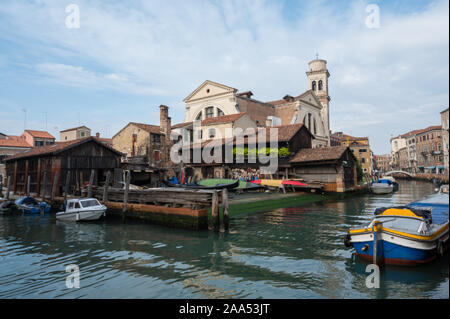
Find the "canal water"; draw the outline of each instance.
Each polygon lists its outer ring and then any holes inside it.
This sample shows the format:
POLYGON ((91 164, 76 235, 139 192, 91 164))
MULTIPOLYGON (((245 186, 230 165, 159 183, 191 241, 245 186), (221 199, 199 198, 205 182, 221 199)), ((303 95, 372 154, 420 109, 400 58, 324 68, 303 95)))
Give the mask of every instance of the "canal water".
POLYGON ((377 207, 406 204, 433 192, 434 187, 430 183, 411 181, 400 181, 400 190, 393 195, 365 195, 345 199, 232 217, 229 233, 197 232, 180 230, 145 224, 112 222, 108 220, 95 223, 70 223, 56 221, 54 217, 26 216, 0 216, 0 298, 449 298, 449 268, 448 255, 442 260, 415 268, 385 267, 381 269, 380 288, 366 288, 366 263, 354 257, 352 249, 344 246, 343 239, 348 227, 368 222, 377 207), (77 265, 80 270, 80 288, 66 288, 67 265, 77 265))

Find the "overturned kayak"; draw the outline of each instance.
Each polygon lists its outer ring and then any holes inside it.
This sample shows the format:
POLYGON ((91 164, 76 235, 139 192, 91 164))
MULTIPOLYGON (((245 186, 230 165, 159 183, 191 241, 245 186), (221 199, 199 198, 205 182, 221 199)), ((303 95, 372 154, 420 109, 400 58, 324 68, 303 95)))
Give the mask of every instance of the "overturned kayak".
POLYGON ((358 256, 377 264, 408 265, 418 265, 426 263, 443 256, 448 247, 449 231, 449 195, 441 190, 438 194, 431 195, 422 200, 411 203, 407 206, 401 206, 377 209, 371 222, 363 226, 350 229, 345 238, 344 242, 347 247, 352 246, 358 256))

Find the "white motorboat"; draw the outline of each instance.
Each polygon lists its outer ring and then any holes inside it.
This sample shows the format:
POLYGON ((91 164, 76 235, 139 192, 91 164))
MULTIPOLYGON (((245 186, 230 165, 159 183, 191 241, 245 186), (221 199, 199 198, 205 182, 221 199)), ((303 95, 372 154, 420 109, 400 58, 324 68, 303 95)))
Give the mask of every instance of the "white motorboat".
POLYGON ((395 186, 393 182, 389 180, 385 179, 381 180, 380 178, 380 180, 372 184, 370 187, 371 192, 375 194, 389 194, 394 192, 395 188, 395 186))
POLYGON ((83 198, 79 199, 72 199, 67 201, 66 207, 64 212, 60 212, 55 215, 58 220, 71 221, 90 221, 97 220, 104 216, 107 209, 107 207, 101 204, 97 199, 93 198, 83 198))

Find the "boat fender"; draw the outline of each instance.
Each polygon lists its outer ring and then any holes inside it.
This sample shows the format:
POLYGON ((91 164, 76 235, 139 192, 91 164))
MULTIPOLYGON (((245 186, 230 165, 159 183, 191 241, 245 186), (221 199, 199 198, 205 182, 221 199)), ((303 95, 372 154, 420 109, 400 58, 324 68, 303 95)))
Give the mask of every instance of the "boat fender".
POLYGON ((347 234, 344 239, 344 243, 345 247, 350 247, 352 246, 351 237, 349 234, 347 234))
POLYGON ((77 213, 76 216, 76 221, 79 221, 79 213, 77 213))
POLYGON ((444 253, 444 247, 443 242, 442 240, 438 240, 436 250, 437 248, 437 253, 438 257, 443 257, 444 253))

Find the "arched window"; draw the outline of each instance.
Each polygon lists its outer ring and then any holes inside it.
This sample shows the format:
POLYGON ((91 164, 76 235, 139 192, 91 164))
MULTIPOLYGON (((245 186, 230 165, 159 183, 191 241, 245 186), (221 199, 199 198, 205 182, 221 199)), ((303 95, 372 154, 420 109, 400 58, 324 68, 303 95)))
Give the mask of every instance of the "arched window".
POLYGON ((313 81, 312 84, 312 90, 315 91, 316 91, 316 81, 313 81))
POLYGON ((305 125, 307 125, 306 119, 307 115, 305 115, 305 117, 303 119, 303 125, 307 126, 305 125))
POLYGON ((317 127, 315 117, 314 119, 314 135, 318 134, 317 133, 317 127))
POLYGON ((212 107, 207 107, 205 110, 205 118, 210 118, 214 117, 214 107, 210 106, 212 107))
POLYGON ((308 113, 308 129, 311 130, 311 113, 308 113))
POLYGON ((217 116, 224 116, 225 115, 223 111, 219 108, 217 108, 217 116))
POLYGON ((319 80, 318 85, 318 89, 319 91, 323 90, 323 85, 322 80, 319 80))

